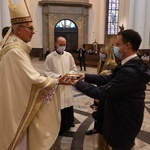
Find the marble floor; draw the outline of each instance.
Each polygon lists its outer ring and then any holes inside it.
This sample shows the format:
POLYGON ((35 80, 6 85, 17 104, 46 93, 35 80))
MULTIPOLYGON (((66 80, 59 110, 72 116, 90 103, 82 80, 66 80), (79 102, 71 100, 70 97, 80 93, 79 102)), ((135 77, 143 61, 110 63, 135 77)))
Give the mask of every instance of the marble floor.
MULTIPOLYGON (((85 135, 85 131, 89 129, 92 129, 94 124, 93 119, 91 115, 92 111, 90 107, 89 106, 93 103, 93 99, 84 95, 78 91, 74 88, 71 89, 73 89, 74 97, 74 109, 75 123, 75 127, 70 128, 70 130, 66 131, 62 136, 58 136, 58 137, 52 148, 49 150, 98 150, 97 138, 98 136, 97 134, 91 135, 85 135)), ((134 149, 137 150, 150 150, 150 85, 147 85, 146 95, 145 102, 145 108, 144 119, 143 124, 141 130, 136 139, 134 149)), ((41 74, 43 75, 44 63, 44 61, 38 61, 38 59, 33 57, 32 61, 34 66, 37 70, 41 74)), ((87 68, 87 73, 96 73, 96 68, 88 67, 87 68)), ((79 67, 77 65, 78 69, 79 71, 79 67)))

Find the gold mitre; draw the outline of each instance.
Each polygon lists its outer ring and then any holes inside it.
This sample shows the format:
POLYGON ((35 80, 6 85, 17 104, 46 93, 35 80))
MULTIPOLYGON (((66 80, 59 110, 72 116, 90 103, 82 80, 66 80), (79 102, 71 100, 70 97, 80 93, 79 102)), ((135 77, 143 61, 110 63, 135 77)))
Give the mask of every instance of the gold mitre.
POLYGON ((11 0, 8 0, 9 10, 10 14, 11 22, 12 25, 20 23, 31 22, 32 20, 28 7, 25 1, 26 0, 20 0, 20 3, 19 1, 18 5, 15 6, 12 2, 11 0))

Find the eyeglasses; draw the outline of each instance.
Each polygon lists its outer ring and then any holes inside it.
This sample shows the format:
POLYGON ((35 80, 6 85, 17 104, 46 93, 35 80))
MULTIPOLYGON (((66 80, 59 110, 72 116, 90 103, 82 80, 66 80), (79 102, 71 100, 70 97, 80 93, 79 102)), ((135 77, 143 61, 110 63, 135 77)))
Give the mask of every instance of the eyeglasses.
POLYGON ((29 28, 28 26, 20 25, 22 27, 27 28, 32 32, 33 30, 34 32, 34 30, 33 26, 29 26, 29 28))

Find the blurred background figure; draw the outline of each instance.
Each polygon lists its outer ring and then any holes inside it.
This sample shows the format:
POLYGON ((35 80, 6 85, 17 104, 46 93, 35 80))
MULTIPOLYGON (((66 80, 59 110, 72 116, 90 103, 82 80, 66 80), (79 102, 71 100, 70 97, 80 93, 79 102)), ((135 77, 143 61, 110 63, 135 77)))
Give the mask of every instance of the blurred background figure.
MULTIPOLYGON (((2 38, 4 38, 8 31, 10 27, 4 27, 2 30, 2 38)), ((1 41, 0 44, 1 46, 1 41)))
POLYGON ((140 59, 142 56, 140 52, 138 51, 137 50, 137 54, 140 59))
POLYGON ((149 56, 147 52, 144 52, 143 56, 140 58, 143 59, 145 61, 149 61, 149 56))
POLYGON ((50 54, 50 49, 48 47, 44 55, 44 59, 46 59, 47 55, 50 54))
POLYGON ((80 65, 80 71, 82 71, 82 64, 84 68, 84 71, 86 71, 85 57, 86 50, 81 46, 77 51, 78 53, 78 57, 80 65))
POLYGON ((8 31, 10 27, 4 27, 2 30, 2 37, 4 38, 8 31))

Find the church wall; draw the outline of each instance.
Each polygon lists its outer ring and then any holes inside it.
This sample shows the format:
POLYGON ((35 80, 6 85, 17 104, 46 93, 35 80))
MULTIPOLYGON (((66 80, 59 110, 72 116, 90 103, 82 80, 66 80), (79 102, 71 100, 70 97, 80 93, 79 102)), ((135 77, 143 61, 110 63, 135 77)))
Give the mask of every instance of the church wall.
POLYGON ((7 27, 5 26, 10 26, 10 21, 9 12, 8 5, 5 1, 1 0, 0 3, 0 40, 2 40, 1 34, 2 28, 7 27))
MULTIPOLYGON (((89 0, 63 0, 63 3, 64 2, 87 2, 88 4, 89 0)), ((56 1, 57 2, 62 0, 48 0, 51 1, 56 1)))
MULTIPOLYGON (((105 0, 75 0, 77 1, 71 0, 64 0, 63 1, 78 2, 83 2, 90 3, 93 5, 91 9, 90 7, 88 19, 86 20, 89 20, 88 23, 89 24, 88 29, 89 30, 85 32, 89 35, 86 43, 92 44, 95 40, 99 43, 102 44, 104 43, 104 38, 105 28, 104 23, 105 25, 105 16, 104 18, 105 12, 105 0)), ((35 30, 35 34, 30 44, 28 44, 35 48, 43 48, 43 35, 42 30, 43 32, 42 24, 43 26, 42 13, 42 7, 38 4, 40 0, 34 0, 34 2, 33 4, 30 0, 26 0, 27 3, 32 17, 35 30)), ((10 25, 8 8, 7 10, 8 14, 7 21, 6 25, 1 26, 1 29, 8 24, 9 25, 10 25)), ((13 0, 11 1, 17 4, 20 1, 18 0, 13 0)), ((7 1, 5 1, 5 5, 7 6, 7 1)), ((57 1, 62 1, 62 0, 54 0, 57 1)), ((3 19, 3 24, 4 24, 4 20, 3 19)), ((47 26, 47 24, 43 25, 46 26, 47 26)))
MULTIPOLYGON (((149 10, 150 2, 149 0, 142 0, 144 1, 138 0, 120 0, 119 19, 119 25, 120 25, 124 24, 124 28, 126 29, 131 28, 136 30, 139 32, 143 39, 141 44, 140 49, 146 49, 150 48, 150 18, 149 20, 150 16, 149 10)), ((78 0, 78 2, 88 2, 93 5, 92 6, 89 10, 89 14, 88 25, 89 23, 88 30, 88 43, 90 44, 94 42, 95 40, 100 44, 106 43, 105 42, 105 34, 106 30, 105 25, 105 21, 106 7, 106 0, 78 0)), ((37 47, 41 48, 43 47, 42 32, 42 22, 41 7, 37 5, 39 0, 34 0, 35 2, 30 4, 30 9, 34 20, 34 24, 36 29, 36 33, 33 38, 32 43, 32 47, 37 47), (33 9, 36 5, 36 10, 35 8, 33 9)), ((108 42, 113 43, 115 42, 115 36, 108 40, 108 42)), ((64 1, 71 1, 73 2, 75 0, 62 0, 64 1)), ((57 0, 60 1, 62 1, 61 0, 57 0)))
POLYGON ((130 9, 130 0, 120 0, 119 15, 119 25, 120 27, 123 23, 123 25, 126 30, 129 26, 129 20, 128 22, 129 18, 129 14, 131 14, 130 9))
POLYGON ((145 33, 143 41, 143 46, 146 50, 147 48, 150 49, 150 15, 149 11, 150 7, 150 1, 148 0, 147 0, 146 11, 145 19, 146 17, 145 22, 145 30, 144 31, 145 33))
MULTIPOLYGON (((2 15, 0 15, 0 29, 4 28, 2 26, 2 15)), ((1 5, 2 1, 0 1, 0 11, 2 8, 1 7, 2 5, 2 3, 1 5)), ((3 30, 0 30, 0 34, 1 36, 2 35, 2 32, 1 31, 3 30)), ((0 36, 0 42, 2 38, 3 37, 0 36)))
POLYGON ((90 0, 90 4, 92 2, 93 4, 91 8, 89 10, 89 20, 88 24, 89 22, 88 35, 89 35, 88 38, 88 43, 90 44, 94 42, 94 41, 98 41, 99 39, 99 5, 100 5, 99 1, 94 1, 90 0))
POLYGON ((93 4, 92 5, 92 6, 89 10, 89 20, 88 35, 89 33, 88 42, 89 44, 94 42, 95 40, 100 44, 104 44, 105 30, 105 16, 106 6, 105 8, 106 4, 106 0, 98 0, 92 1, 94 0, 89 0, 89 3, 93 4))
POLYGON ((120 8, 119 12, 120 18, 119 16, 120 26, 122 22, 123 24, 124 22, 124 28, 127 29, 132 29, 136 30, 140 34, 142 38, 142 42, 140 46, 140 49, 149 49, 150 47, 150 15, 149 11, 150 1, 148 0, 121 0, 120 3, 120 8))
POLYGON ((88 23, 87 16, 88 18, 88 13, 87 9, 86 9, 82 7, 71 7, 71 9, 67 6, 56 6, 48 5, 50 6, 45 6, 43 9, 43 21, 44 25, 43 32, 43 39, 44 37, 43 47, 49 47, 51 51, 54 49, 54 28, 57 23, 61 20, 63 19, 67 19, 71 20, 77 25, 78 29, 78 44, 80 45, 84 43, 87 43, 87 31, 86 31, 88 23), (47 31, 49 28, 49 34, 47 31), (49 43, 47 42, 48 40, 46 39, 49 39, 49 43))
MULTIPOLYGON (((42 27, 43 23, 44 23, 44 27, 45 29, 47 25, 48 26, 48 23, 47 23, 43 22, 42 17, 42 8, 39 4, 38 5, 39 1, 43 1, 41 0, 34 0, 34 3, 30 2, 32 3, 28 4, 31 14, 32 17, 34 22, 32 23, 34 23, 35 31, 35 35, 34 35, 32 40, 31 43, 32 47, 37 48, 43 48, 45 44, 46 46, 44 47, 49 47, 50 47, 51 49, 55 47, 49 45, 49 46, 48 45, 48 43, 45 43, 44 39, 43 41, 43 34, 42 32, 44 31, 42 27)), ((71 0, 63 0, 65 3, 65 1, 69 2, 67 1, 74 2, 84 2, 88 3, 90 1, 88 0, 75 0, 77 1, 71 0)), ((52 32, 48 35, 47 36, 45 35, 49 33, 48 32, 44 33, 44 35, 47 39, 50 36, 54 36, 51 34, 53 34, 52 32)), ((55 23, 57 23, 57 21, 59 21, 60 20, 56 20, 56 22, 54 22, 50 23, 49 26, 52 27, 51 25, 55 23)), ((53 46, 54 40, 52 39, 50 39, 50 44, 52 44, 53 46)), ((52 7, 50 8, 54 10, 50 10, 53 11, 59 11, 57 10, 52 8, 52 7)), ((49 17, 49 21, 52 16, 53 18, 53 15, 50 15, 49 17)), ((53 0, 54 1, 63 1, 61 0, 53 0)), ((60 7, 59 12, 60 14, 61 9, 60 7)), ((68 12, 71 10, 65 10, 68 12)), ((55 30, 53 29, 50 30, 53 31, 55 30)), ((70 18, 67 19, 71 19, 71 15, 70 18)), ((78 9, 76 12, 79 11, 78 9)), ((50 1, 52 1, 50 0, 48 0, 50 1)), ((71 11, 70 13, 72 13, 71 11)), ((61 17, 60 18, 61 20, 61 17)), ((93 43, 93 40, 92 41, 93 43)), ((80 45, 80 42, 79 43, 80 45)))
POLYGON ((42 22, 43 24, 42 19, 42 8, 38 5, 38 1, 40 0, 34 0, 34 3, 32 2, 29 3, 29 9, 33 20, 33 24, 35 29, 35 34, 32 39, 31 43, 32 47, 37 48, 43 48, 43 39, 42 26, 42 22))
MULTIPOLYGON (((119 25, 120 25, 124 24, 124 28, 126 29, 130 28, 134 29, 138 31, 142 37, 143 40, 140 49, 146 49, 150 48, 150 15, 149 11, 150 1, 148 0, 120 0, 119 21, 119 25)), ((78 2, 83 2, 92 4, 92 6, 89 10, 88 23, 89 24, 88 29, 88 36, 87 43, 91 44, 92 43, 96 40, 99 44, 101 44, 105 43, 105 34, 106 30, 105 26, 106 8, 105 6, 106 0, 75 0, 77 1, 71 0, 64 0, 63 1, 78 2)), ((43 26, 42 13, 42 7, 38 4, 40 0, 34 0, 34 4, 31 0, 26 0, 33 19, 33 23, 35 28, 35 34, 33 37, 32 42, 28 45, 30 45, 35 48, 43 48, 43 29, 42 24, 43 26)), ((11 25, 10 24, 9 14, 7 0, 6 1, 2 0, 1 2, 0 0, 0 34, 3 27, 11 25)), ((19 2, 19 0, 12 0, 12 2, 16 2, 15 3, 19 2)), ((53 0, 54 1, 61 1, 63 0, 53 0)), ((113 37, 110 41, 114 41, 113 37)), ((44 27, 45 27, 49 24, 45 24, 44 27)), ((0 41, 2 39, 1 35, 0 37, 0 41)))
MULTIPOLYGON (((71 0, 64 0, 63 1, 78 2, 85 2, 90 3, 94 5, 95 6, 91 8, 89 16, 89 24, 88 31, 86 31, 86 33, 89 32, 89 38, 87 42, 85 43, 90 43, 90 44, 94 42, 95 40, 99 43, 103 43, 103 39, 100 38, 104 36, 102 32, 104 32, 104 30, 101 31, 101 34, 99 34, 100 30, 100 25, 101 27, 102 23, 99 23, 100 18, 99 16, 100 10, 99 8, 100 4, 100 0, 93 1, 93 0, 85 0, 75 0, 77 1, 71 0)), ((26 0, 29 7, 30 12, 33 19, 33 22, 35 30, 35 35, 34 35, 30 45, 35 48, 43 48, 43 37, 42 30, 43 32, 42 25, 43 24, 42 17, 42 8, 43 7, 39 6, 38 2, 42 0, 34 0, 34 3, 33 3, 28 0, 26 0)), ((20 0, 11 0, 16 3, 20 0)), ((56 0, 57 1, 61 1, 63 0, 56 0)), ((2 26, 1 29, 3 28, 2 26)), ((46 24, 45 25, 46 27, 46 24)))
MULTIPOLYGON (((145 25, 145 21, 146 21, 145 17, 146 13, 145 9, 146 7, 146 0, 139 1, 139 0, 135 2, 134 5, 134 9, 133 16, 132 20, 129 21, 133 22, 132 25, 133 26, 129 26, 134 29, 140 33, 141 37, 143 37, 143 41, 144 40, 144 35, 145 35, 144 31, 146 26, 145 25)), ((141 48, 144 48, 143 42, 141 44, 141 48)))

